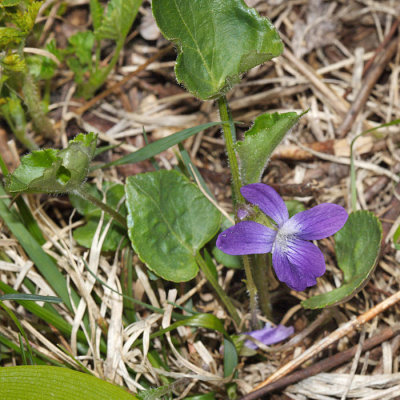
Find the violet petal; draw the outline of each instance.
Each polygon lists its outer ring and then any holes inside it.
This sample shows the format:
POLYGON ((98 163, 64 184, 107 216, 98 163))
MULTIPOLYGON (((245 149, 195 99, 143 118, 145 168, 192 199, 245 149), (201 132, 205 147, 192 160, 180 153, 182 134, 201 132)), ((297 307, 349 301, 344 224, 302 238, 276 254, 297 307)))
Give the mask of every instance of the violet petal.
POLYGON ((272 248, 272 245, 276 235, 276 231, 253 221, 242 221, 219 234, 215 245, 222 251, 227 254, 234 255, 261 254, 270 252, 272 248))
POLYGON ((296 236, 300 239, 309 240, 315 240, 324 238, 334 234, 341 229, 347 220, 348 214, 344 208, 336 204, 324 203, 305 211, 300 212, 291 218, 290 220, 299 225, 299 232, 296 236))
POLYGON ((243 208, 239 208, 237 211, 237 216, 239 220, 243 220, 244 219, 247 217, 248 217, 249 213, 247 209, 243 208))
POLYGON ((287 208, 283 200, 275 190, 271 187, 267 185, 260 183, 255 183, 241 187, 241 193, 245 199, 249 202, 258 206, 264 213, 275 221, 279 228, 283 223, 288 220, 289 216, 287 208))
POLYGON ((288 239, 286 243, 276 244, 273 253, 272 259, 274 269, 279 280, 285 283, 291 288, 297 291, 301 291, 316 284, 316 278, 323 275, 325 271, 325 263, 323 254, 315 245, 310 242, 298 239, 288 239))
MULTIPOLYGON (((277 343, 284 340, 294 333, 294 327, 286 327, 282 325, 278 325, 274 327, 267 323, 263 329, 247 332, 246 334, 256 339, 261 342, 265 345, 269 345, 277 343)), ((246 340, 245 343, 246 346, 254 350, 259 347, 253 342, 249 340, 246 340)))

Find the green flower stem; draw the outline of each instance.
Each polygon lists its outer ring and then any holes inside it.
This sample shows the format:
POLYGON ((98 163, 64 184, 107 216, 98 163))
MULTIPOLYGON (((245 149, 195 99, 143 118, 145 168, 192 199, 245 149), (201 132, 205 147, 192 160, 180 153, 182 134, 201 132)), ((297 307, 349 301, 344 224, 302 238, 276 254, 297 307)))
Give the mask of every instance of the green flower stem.
POLYGON ((105 203, 90 194, 83 188, 79 188, 74 191, 74 194, 81 196, 84 199, 92 203, 108 214, 112 217, 126 229, 127 229, 127 225, 125 217, 123 216, 105 203))
POLYGON ((225 306, 234 322, 237 327, 240 327, 241 320, 238 314, 236 309, 232 303, 230 299, 222 288, 219 284, 216 278, 213 273, 210 269, 206 262, 200 254, 201 253, 197 252, 196 257, 196 262, 208 281, 212 286, 222 302, 225 306))
POLYGON ((233 196, 233 200, 235 211, 236 209, 237 203, 244 202, 244 200, 240 192, 241 185, 239 169, 238 163, 236 155, 234 148, 234 141, 236 140, 234 126, 231 115, 230 114, 225 96, 221 96, 218 100, 218 104, 220 115, 220 120, 225 122, 222 125, 229 163, 232 176, 233 196))
POLYGON ((267 319, 272 320, 272 309, 270 301, 269 285, 268 284, 269 281, 268 276, 272 266, 271 254, 258 254, 254 256, 255 261, 253 265, 253 270, 252 270, 258 294, 258 301, 262 312, 267 319))
POLYGON ((257 288, 254 281, 253 276, 251 255, 244 255, 242 257, 246 278, 246 284, 249 295, 250 307, 250 312, 251 316, 250 321, 251 329, 253 330, 258 329, 257 318, 257 288))
MULTIPOLYGON (((232 175, 233 199, 234 208, 236 213, 237 203, 244 203, 244 200, 240 192, 241 184, 238 162, 234 148, 234 142, 236 138, 234 123, 230 114, 225 96, 221 96, 218 100, 219 109, 221 121, 224 121, 223 126, 223 130, 230 167, 232 175)), ((257 323, 256 315, 257 311, 257 296, 258 288, 254 281, 254 277, 258 283, 260 279, 264 279, 259 282, 260 290, 259 300, 262 311, 269 310, 271 309, 269 301, 268 284, 266 277, 261 275, 261 265, 257 266, 253 256, 245 255, 242 257, 246 276, 246 284, 249 294, 250 304, 251 322, 252 328, 256 329, 257 323)), ((264 315, 269 318, 270 311, 264 315)), ((265 265, 262 267, 265 269, 265 265)))

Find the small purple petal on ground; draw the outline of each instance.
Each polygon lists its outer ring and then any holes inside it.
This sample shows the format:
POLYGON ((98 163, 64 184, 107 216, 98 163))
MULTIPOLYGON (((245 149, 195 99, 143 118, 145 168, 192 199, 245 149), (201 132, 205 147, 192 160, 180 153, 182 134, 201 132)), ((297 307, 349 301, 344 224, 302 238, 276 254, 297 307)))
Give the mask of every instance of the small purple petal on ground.
POLYGON ((324 203, 305 211, 300 212, 291 218, 291 221, 296 222, 300 227, 300 233, 296 236, 300 239, 309 240, 318 240, 332 235, 341 229, 347 220, 348 214, 344 208, 336 204, 324 203))
POLYGON ((277 232, 265 226, 252 221, 242 221, 219 234, 215 245, 222 251, 227 254, 234 255, 261 254, 270 252, 272 248, 272 245, 277 232))
MULTIPOLYGON (((262 329, 249 332, 245 333, 245 334, 250 336, 256 339, 261 342, 265 345, 271 345, 279 342, 284 340, 294 333, 294 327, 286 327, 282 325, 278 325, 275 327, 273 327, 269 324, 265 324, 267 325, 262 329)), ((253 342, 249 340, 246 340, 245 343, 246 346, 254 350, 259 347, 253 342)))
POLYGON ((260 183, 255 183, 241 187, 241 193, 246 200, 251 203, 258 206, 265 214, 275 221, 276 224, 280 227, 284 222, 288 220, 289 216, 287 208, 283 200, 275 190, 271 187, 267 185, 260 183))
POLYGON ((313 244, 307 241, 296 239, 290 239, 283 245, 275 247, 272 258, 274 269, 279 280, 285 283, 291 288, 297 291, 302 291, 311 286, 316 285, 316 278, 323 275, 325 271, 325 261, 322 252, 313 244))

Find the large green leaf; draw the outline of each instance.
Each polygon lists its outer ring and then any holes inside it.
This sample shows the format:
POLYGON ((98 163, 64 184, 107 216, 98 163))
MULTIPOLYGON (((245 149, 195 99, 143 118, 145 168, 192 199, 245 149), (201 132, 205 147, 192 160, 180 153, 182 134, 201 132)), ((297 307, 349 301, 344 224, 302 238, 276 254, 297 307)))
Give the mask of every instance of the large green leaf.
POLYGON ((129 177, 125 187, 128 212, 128 232, 133 246, 142 261, 154 272, 165 279, 176 282, 186 281, 195 277, 198 271, 198 267, 195 260, 195 253, 216 234, 220 226, 221 216, 218 210, 208 201, 197 187, 181 174, 176 171, 161 170, 129 177))
POLYGON ((355 295, 366 283, 370 276, 376 264, 379 255, 382 236, 382 228, 379 220, 373 213, 366 211, 357 211, 351 213, 344 227, 335 236, 337 261, 340 268, 343 272, 343 282, 342 286, 327 293, 312 297, 302 302, 303 307, 312 309, 321 308, 339 303, 344 301, 355 295))
POLYGON ((268 19, 260 17, 255 9, 247 7, 243 0, 152 0, 153 13, 163 35, 177 45, 178 54, 175 71, 178 82, 183 83, 190 92, 201 99, 210 99, 218 97, 226 92, 236 83, 240 80, 240 75, 250 69, 281 54, 283 45, 276 30, 268 19))
POLYGON ((26 193, 38 192, 53 193, 65 193, 77 189, 85 181, 89 168, 89 164, 93 157, 96 147, 97 135, 90 133, 86 135, 80 134, 74 139, 70 141, 68 147, 62 150, 49 149, 34 151, 26 156, 22 157, 20 166, 11 174, 6 177, 6 188, 8 192, 13 193, 25 192, 26 193))
POLYGON ((69 400, 74 399, 97 400, 134 400, 138 398, 123 389, 90 375, 65 368, 46 366, 19 366, 17 367, 6 367, 0 368, 0 398, 6 400, 69 400))
POLYGON ((236 142, 235 149, 239 155, 240 167, 240 171, 243 184, 249 184, 259 182, 269 159, 273 151, 282 140, 285 135, 294 125, 303 114, 298 114, 294 112, 282 113, 284 114, 275 113, 271 114, 265 113, 256 118, 254 124, 245 134, 245 140, 236 142))

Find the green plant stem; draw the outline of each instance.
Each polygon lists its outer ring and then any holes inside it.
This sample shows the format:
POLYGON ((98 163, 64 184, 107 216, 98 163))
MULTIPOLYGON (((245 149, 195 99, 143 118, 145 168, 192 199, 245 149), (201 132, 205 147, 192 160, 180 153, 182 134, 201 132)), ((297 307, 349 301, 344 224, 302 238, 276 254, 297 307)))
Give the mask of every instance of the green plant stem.
POLYGON ((264 316, 270 320, 272 320, 272 309, 270 300, 269 285, 269 281, 268 276, 272 266, 271 253, 267 254, 258 254, 253 256, 255 260, 252 271, 257 289, 258 297, 258 302, 262 312, 263 312, 264 316))
POLYGON ((257 325, 257 288, 254 281, 253 276, 250 257, 252 257, 248 255, 242 256, 243 262, 246 278, 246 286, 249 294, 250 308, 250 312, 251 316, 250 321, 251 329, 253 330, 258 328, 257 325))
MULTIPOLYGON (((218 100, 219 111, 220 113, 220 118, 224 123, 222 124, 227 153, 232 176, 233 203, 235 212, 236 215, 237 204, 244 202, 244 200, 240 192, 241 184, 239 167, 238 162, 234 148, 234 143, 236 139, 236 135, 232 118, 230 114, 225 96, 221 96, 218 100)), ((246 276, 246 283, 249 294, 250 302, 251 323, 252 327, 256 325, 257 301, 257 288, 254 282, 253 276, 254 270, 253 264, 250 256, 245 255, 242 257, 246 276)))
POLYGON ((80 196, 84 199, 92 203, 108 214, 112 217, 126 229, 127 229, 127 225, 125 217, 123 216, 105 203, 90 194, 83 188, 79 188, 74 191, 75 194, 80 196))
POLYGON ((234 141, 236 140, 233 121, 230 114, 225 96, 221 96, 218 100, 218 105, 220 114, 220 118, 223 123, 222 127, 223 129, 224 136, 229 163, 232 176, 233 198, 234 207, 236 211, 237 203, 244 202, 244 200, 240 192, 241 185, 239 167, 238 162, 234 148, 234 141))
POLYGON ((238 314, 236 309, 232 303, 230 299, 225 292, 221 287, 218 282, 216 278, 199 252, 197 252, 196 257, 196 261, 199 267, 204 274, 209 283, 210 283, 228 311, 236 326, 239 327, 241 322, 241 320, 238 314))

